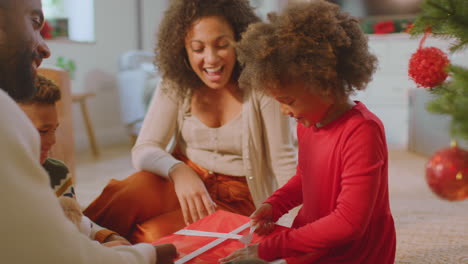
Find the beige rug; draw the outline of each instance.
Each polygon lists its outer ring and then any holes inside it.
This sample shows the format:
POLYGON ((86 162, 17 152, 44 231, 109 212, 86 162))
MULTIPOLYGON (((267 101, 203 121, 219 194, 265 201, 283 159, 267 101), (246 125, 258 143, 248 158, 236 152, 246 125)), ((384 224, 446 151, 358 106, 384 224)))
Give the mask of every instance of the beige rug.
POLYGON ((397 230, 397 254, 395 263, 404 264, 410 263, 439 264, 468 264, 468 200, 457 202, 450 202, 437 198, 428 188, 424 178, 425 164, 428 158, 402 151, 390 151, 390 185, 391 205, 397 230))

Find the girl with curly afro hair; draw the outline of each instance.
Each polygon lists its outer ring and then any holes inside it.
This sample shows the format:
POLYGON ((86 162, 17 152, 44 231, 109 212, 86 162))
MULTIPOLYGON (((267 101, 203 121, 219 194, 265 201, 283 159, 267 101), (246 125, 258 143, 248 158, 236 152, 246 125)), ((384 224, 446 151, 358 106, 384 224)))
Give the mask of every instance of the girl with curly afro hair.
POLYGON ((255 245, 237 251, 225 258, 224 262, 250 257, 259 257, 268 261, 280 258, 299 257, 306 263, 346 263, 351 264, 394 263, 396 240, 394 223, 389 204, 388 183, 388 156, 384 128, 380 120, 359 101, 351 101, 348 96, 357 90, 362 90, 370 80, 376 66, 376 58, 368 52, 367 37, 362 32, 356 19, 340 11, 338 6, 322 0, 315 0, 308 3, 291 4, 281 15, 273 14, 269 16, 270 23, 256 23, 249 27, 238 46, 238 58, 244 68, 240 80, 242 88, 263 91, 280 102, 284 114, 296 119, 299 148, 297 174, 263 203, 251 217, 257 233, 263 236, 270 233, 279 217, 298 205, 302 206, 290 230, 284 231, 255 245))
POLYGON ((218 209, 222 209, 248 216, 278 187, 277 179, 285 181, 295 174, 296 155, 288 117, 281 115, 280 103, 260 92, 239 90, 238 79, 241 69, 238 64, 234 44, 239 41, 249 24, 260 21, 246 0, 173 0, 163 18, 158 36, 155 61, 163 79, 154 96, 132 154, 133 164, 139 171, 123 181, 112 181, 98 198, 85 210, 85 214, 98 223, 122 234, 132 242, 151 242, 165 235, 172 233, 218 209), (172 139, 175 149, 167 150, 172 139))

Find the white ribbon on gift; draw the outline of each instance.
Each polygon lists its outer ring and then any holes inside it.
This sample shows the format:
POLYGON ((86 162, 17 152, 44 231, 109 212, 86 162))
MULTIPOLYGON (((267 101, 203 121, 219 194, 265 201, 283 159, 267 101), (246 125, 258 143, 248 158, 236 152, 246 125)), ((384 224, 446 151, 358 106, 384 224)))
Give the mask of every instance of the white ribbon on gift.
MULTIPOLYGON (((211 232, 183 229, 176 232, 173 234, 193 236, 216 237, 219 238, 194 251, 174 262, 176 264, 183 264, 211 249, 229 239, 235 239, 239 240, 242 236, 237 234, 237 233, 241 232, 250 227, 250 221, 239 227, 228 233, 211 232)), ((287 264, 283 259, 270 262, 272 264, 287 264)))
POLYGON ((211 232, 201 231, 195 230, 183 229, 174 233, 174 234, 183 235, 193 236, 212 237, 222 238, 231 239, 239 239, 243 236, 240 235, 228 233, 211 232))

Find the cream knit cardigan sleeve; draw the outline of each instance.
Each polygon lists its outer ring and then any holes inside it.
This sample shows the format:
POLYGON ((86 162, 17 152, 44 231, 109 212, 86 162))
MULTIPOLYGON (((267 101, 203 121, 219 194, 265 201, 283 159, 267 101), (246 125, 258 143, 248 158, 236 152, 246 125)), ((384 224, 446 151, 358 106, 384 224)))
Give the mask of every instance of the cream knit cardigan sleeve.
POLYGON ((177 125, 182 106, 176 96, 170 93, 169 83, 163 81, 158 86, 154 94, 149 108, 144 120, 143 125, 138 137, 135 145, 132 150, 132 160, 135 168, 140 171, 147 171, 164 177, 168 177, 170 168, 180 162, 165 150, 170 143, 179 134, 177 125))
POLYGON ((262 93, 252 91, 245 100, 243 118, 244 122, 243 129, 243 148, 244 163, 247 180, 254 201, 257 207, 274 192, 278 187, 282 185, 295 175, 296 169, 296 149, 293 142, 293 137, 289 117, 282 114, 279 103, 272 98, 262 93))

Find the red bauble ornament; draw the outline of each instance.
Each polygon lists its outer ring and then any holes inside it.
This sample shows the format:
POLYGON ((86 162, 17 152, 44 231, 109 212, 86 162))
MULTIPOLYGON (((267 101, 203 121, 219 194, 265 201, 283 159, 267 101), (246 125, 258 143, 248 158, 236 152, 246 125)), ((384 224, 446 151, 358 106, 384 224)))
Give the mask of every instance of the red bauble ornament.
POLYGON ((374 34, 386 34, 395 32, 395 25, 393 21, 391 20, 387 21, 382 21, 375 24, 374 24, 373 28, 374 30, 374 34))
POLYGON ((428 162, 426 166, 426 179, 429 186, 432 191, 441 198, 452 201, 462 200, 468 198, 468 152, 454 145, 452 147, 443 149, 434 154, 428 162))
POLYGON ((449 64, 449 60, 446 54, 439 49, 434 47, 427 47, 425 48, 419 48, 411 57, 409 64, 409 68, 408 73, 412 80, 413 80, 417 83, 418 87, 422 87, 431 88, 436 86, 444 82, 448 75, 445 69, 449 64))
POLYGON ((43 26, 40 32, 41 36, 45 39, 52 39, 53 36, 52 35, 53 27, 47 22, 49 21, 45 21, 43 26))

